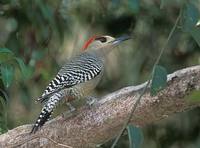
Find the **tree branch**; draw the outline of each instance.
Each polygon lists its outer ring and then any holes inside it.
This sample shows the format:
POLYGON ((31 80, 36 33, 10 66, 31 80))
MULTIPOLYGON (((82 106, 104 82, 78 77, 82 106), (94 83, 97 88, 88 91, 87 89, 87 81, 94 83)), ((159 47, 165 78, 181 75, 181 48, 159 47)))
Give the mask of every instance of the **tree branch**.
MULTIPOLYGON (((105 96, 94 106, 90 109, 84 106, 80 108, 75 116, 71 117, 65 121, 59 116, 44 125, 40 131, 33 135, 29 135, 32 125, 24 125, 11 130, 0 136, 0 147, 16 147, 18 146, 31 148, 34 147, 53 147, 57 146, 62 147, 93 147, 98 144, 101 144, 115 137, 122 127, 124 122, 132 107, 139 95, 143 87, 145 87, 146 83, 136 86, 130 86, 119 90, 105 96)), ((186 110, 191 109, 200 105, 200 101, 192 101, 189 96, 194 92, 200 90, 200 66, 195 66, 177 71, 175 73, 168 75, 167 87, 163 90, 159 92, 157 96, 150 96, 149 90, 144 94, 143 98, 137 108, 131 121, 134 125, 142 127, 153 122, 156 122, 173 114, 178 112, 182 112, 186 110)))

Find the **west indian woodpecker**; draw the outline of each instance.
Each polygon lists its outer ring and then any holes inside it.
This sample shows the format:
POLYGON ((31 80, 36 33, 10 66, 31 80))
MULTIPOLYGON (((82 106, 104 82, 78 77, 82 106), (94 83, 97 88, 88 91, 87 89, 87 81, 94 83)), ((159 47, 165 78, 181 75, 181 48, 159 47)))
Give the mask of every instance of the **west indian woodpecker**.
POLYGON ((82 53, 70 59, 60 70, 56 76, 49 84, 42 95, 36 100, 44 103, 44 105, 39 116, 32 129, 31 133, 35 133, 38 129, 44 125, 46 121, 50 118, 52 113, 55 108, 63 98, 67 98, 66 102, 71 106, 69 103, 76 99, 83 98, 87 98, 88 94, 95 88, 99 81, 103 73, 106 55, 115 47, 123 41, 130 39, 130 36, 123 36, 118 38, 114 38, 110 36, 94 36, 88 40, 85 44, 82 49, 82 53))

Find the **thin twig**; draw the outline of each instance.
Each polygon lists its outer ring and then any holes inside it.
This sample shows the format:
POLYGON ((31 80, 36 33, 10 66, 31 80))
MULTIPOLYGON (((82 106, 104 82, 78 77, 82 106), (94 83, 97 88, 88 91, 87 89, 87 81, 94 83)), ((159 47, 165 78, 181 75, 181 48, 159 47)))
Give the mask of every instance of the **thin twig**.
MULTIPOLYGON (((130 121, 134 113, 137 108, 137 107, 140 102, 142 97, 145 93, 146 92, 149 85, 150 84, 152 75, 151 74, 150 78, 147 83, 139 97, 136 101, 132 109, 131 110, 130 114, 129 114, 127 119, 122 129, 119 133, 112 145, 111 148, 114 148, 119 140, 123 133, 130 121)), ((155 67, 159 62, 162 55, 167 46, 168 43, 174 32, 176 28, 178 23, 181 16, 181 12, 183 11, 180 10, 179 14, 173 27, 170 32, 166 41, 162 49, 161 50, 159 55, 154 64, 153 68, 152 73, 154 73, 155 67)))
POLYGON ((58 146, 60 146, 68 148, 73 148, 73 147, 60 143, 59 143, 52 139, 48 137, 43 136, 40 138, 45 138, 49 140, 58 146))

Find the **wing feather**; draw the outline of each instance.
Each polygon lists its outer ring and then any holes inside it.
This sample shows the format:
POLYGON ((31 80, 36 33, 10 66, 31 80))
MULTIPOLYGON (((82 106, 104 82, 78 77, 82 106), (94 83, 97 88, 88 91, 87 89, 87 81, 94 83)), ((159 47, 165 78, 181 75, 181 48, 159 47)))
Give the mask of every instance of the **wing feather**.
POLYGON ((93 54, 85 53, 82 54, 73 58, 64 65, 60 70, 56 76, 49 84, 46 88, 43 94, 36 100, 39 101, 43 102, 45 101, 53 94, 65 88, 69 88, 80 83, 82 83, 90 80, 94 78, 100 74, 103 69, 103 64, 102 60, 93 54))

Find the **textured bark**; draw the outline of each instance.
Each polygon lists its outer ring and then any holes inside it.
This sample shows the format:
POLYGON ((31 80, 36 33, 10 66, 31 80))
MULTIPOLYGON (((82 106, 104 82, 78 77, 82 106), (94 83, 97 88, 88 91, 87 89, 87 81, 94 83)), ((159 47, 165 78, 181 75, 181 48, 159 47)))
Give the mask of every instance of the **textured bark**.
MULTIPOLYGON (((146 83, 136 86, 132 86, 121 89, 105 96, 94 106, 90 109, 87 107, 81 107, 76 115, 64 121, 63 121, 61 116, 59 116, 45 124, 41 130, 35 134, 29 135, 32 125, 24 125, 11 130, 0 136, 0 147, 29 147, 27 148, 37 147, 94 147, 95 145, 104 143, 117 135, 135 102, 146 83)), ((167 117, 178 112, 182 112, 186 110, 191 109, 200 105, 200 102, 189 99, 192 93, 200 90, 200 66, 196 66, 176 71, 175 73, 168 75, 167 86, 164 90, 160 91, 157 95, 153 97, 149 95, 149 89, 144 95, 133 116, 131 123, 141 127, 152 123, 167 117)))

